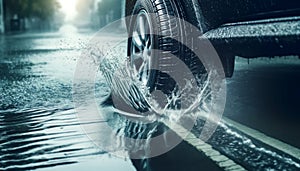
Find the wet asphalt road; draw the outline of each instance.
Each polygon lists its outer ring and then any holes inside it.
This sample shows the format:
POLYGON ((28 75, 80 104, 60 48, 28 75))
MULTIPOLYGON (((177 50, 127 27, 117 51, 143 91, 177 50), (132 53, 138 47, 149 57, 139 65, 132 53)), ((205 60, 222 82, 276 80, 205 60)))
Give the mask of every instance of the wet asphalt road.
MULTIPOLYGON (((102 149, 96 148, 83 133, 77 120, 72 97, 72 83, 77 60, 93 32, 72 33, 66 32, 65 33, 29 34, 0 36, 0 86, 1 90, 0 103, 0 170, 82 170, 88 168, 92 170, 131 170, 147 168, 153 170, 222 170, 219 166, 202 153, 186 143, 182 143, 170 152, 160 157, 154 158, 146 162, 137 160, 130 161, 111 156, 102 149)), ((224 116, 249 127, 264 133, 269 136, 282 141, 300 149, 299 123, 300 119, 299 101, 300 93, 300 61, 294 58, 268 59, 261 59, 251 60, 249 65, 247 60, 239 58, 237 62, 237 66, 234 78, 228 79, 227 101, 224 116)), ((216 149, 223 155, 227 156, 248 170, 299 170, 299 158, 294 158, 251 137, 246 136, 237 129, 220 127, 208 143, 216 149), (256 147, 251 148, 248 138, 256 147)), ((108 87, 103 86, 100 90, 101 96, 105 97, 109 92, 108 87)), ((201 120, 194 131, 195 135, 201 128, 201 120)))
POLYGON ((298 131, 300 128, 300 76, 300 61, 298 57, 282 57, 284 58, 271 59, 265 58, 253 60, 250 60, 250 65, 246 59, 238 59, 236 71, 234 77, 228 80, 228 93, 227 104, 225 110, 224 115, 238 122, 262 132, 270 136, 294 146, 300 149, 300 135, 298 131))
MULTIPOLYGON (((0 103, 0 170, 33 170, 37 169, 56 170, 83 170, 88 167, 91 170, 135 170, 131 162, 111 156, 101 149, 95 147, 84 134, 77 119, 72 97, 72 83, 77 60, 93 32, 85 32, 81 33, 69 32, 61 32, 59 33, 41 33, 0 36, 1 51, 0 60, 0 86, 1 90, 0 103)), ((104 88, 103 93, 107 93, 104 88)))

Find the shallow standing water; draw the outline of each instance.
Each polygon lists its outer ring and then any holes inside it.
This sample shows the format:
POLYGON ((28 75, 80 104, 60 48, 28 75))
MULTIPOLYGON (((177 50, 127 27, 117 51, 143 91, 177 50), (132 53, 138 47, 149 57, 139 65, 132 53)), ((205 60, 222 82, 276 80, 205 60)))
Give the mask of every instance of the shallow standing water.
MULTIPOLYGON (((55 170, 83 170, 88 167, 91 170, 135 170, 130 162, 120 158, 113 157, 94 145, 83 132, 78 121, 72 100, 72 84, 75 67, 82 50, 92 34, 86 33, 48 33, 44 34, 40 33, 0 36, 0 94, 0 170, 33 170, 38 169, 55 170)), ((103 98, 108 92, 107 87, 102 87, 103 98)), ((97 122, 106 124, 106 120, 97 122)))

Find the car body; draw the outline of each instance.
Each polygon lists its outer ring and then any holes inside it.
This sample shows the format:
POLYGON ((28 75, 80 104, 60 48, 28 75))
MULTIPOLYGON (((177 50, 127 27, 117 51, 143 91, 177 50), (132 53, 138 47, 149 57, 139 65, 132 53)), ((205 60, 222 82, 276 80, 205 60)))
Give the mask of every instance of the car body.
MULTIPOLYGON (((236 56, 247 58, 287 56, 288 55, 295 55, 299 56, 300 52, 300 1, 296 0, 285 1, 283 0, 240 0, 236 1, 224 0, 126 0, 126 15, 131 17, 126 21, 129 34, 128 47, 128 57, 132 62, 139 53, 143 64, 132 64, 135 72, 140 74, 140 80, 149 88, 150 92, 157 90, 161 91, 166 95, 165 99, 171 99, 174 92, 177 88, 177 84, 168 73, 176 73, 184 78, 185 73, 179 70, 182 68, 170 60, 171 56, 167 56, 164 52, 156 56, 143 54, 149 54, 150 49, 158 49, 166 51, 176 56, 190 67, 195 78, 202 76, 205 71, 203 63, 197 59, 190 49, 196 49, 198 44, 194 43, 192 48, 181 47, 174 39, 186 36, 185 31, 186 27, 183 26, 178 22, 171 20, 169 16, 174 16, 183 19, 198 29, 201 34, 196 39, 206 38, 212 44, 218 55, 223 72, 226 77, 232 77, 234 72, 235 60, 236 56), (162 32, 166 33, 165 38, 160 37, 150 36, 149 40, 141 40, 148 36, 134 36, 144 32, 140 28, 148 28, 150 35, 162 32), (142 39, 138 42, 151 42, 151 46, 144 44, 148 48, 136 46, 136 39, 142 39), (163 72, 150 70, 151 65, 158 65, 153 67, 160 68, 163 72), (139 27, 140 22, 147 26, 139 27), (152 19, 148 14, 153 14, 152 19), (150 65, 147 69, 143 67, 150 65)), ((185 42, 193 41, 193 38, 185 38, 185 42)), ((197 86, 203 84, 197 82, 197 86)))
MULTIPOLYGON (((296 55, 300 54, 299 44, 300 40, 300 1, 296 0, 291 0, 287 1, 281 0, 240 0, 236 1, 224 0, 176 0, 182 7, 183 11, 187 17, 186 20, 199 28, 202 32, 213 44, 218 49, 227 49, 227 52, 219 52, 222 53, 230 53, 236 56, 247 57, 247 58, 267 56, 270 57, 275 56, 292 55, 296 55)), ((137 1, 138 0, 126 0, 126 14, 130 16, 137 1)), ((228 76, 232 75, 230 72, 228 76)))

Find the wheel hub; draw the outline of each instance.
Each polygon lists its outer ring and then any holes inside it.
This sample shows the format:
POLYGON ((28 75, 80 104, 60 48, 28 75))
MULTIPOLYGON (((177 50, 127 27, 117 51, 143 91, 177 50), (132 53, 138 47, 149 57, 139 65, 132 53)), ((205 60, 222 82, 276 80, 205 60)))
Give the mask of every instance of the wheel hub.
POLYGON ((135 22, 132 34, 132 38, 130 52, 130 58, 132 69, 133 67, 134 74, 142 83, 143 85, 148 86, 149 80, 150 79, 151 65, 152 47, 153 39, 151 35, 152 31, 151 26, 151 21, 149 16, 145 10, 141 10, 137 16, 135 22))

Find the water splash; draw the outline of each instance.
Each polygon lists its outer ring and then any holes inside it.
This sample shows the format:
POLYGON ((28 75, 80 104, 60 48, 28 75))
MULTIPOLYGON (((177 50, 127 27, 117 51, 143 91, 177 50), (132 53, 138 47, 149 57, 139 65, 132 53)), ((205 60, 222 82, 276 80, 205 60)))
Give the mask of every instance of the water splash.
MULTIPOLYGON (((150 147, 154 137, 161 136, 163 140, 160 145, 163 147, 170 147, 175 144, 169 143, 168 133, 166 133, 169 129, 161 125, 165 119, 183 125, 189 129, 191 129, 195 123, 194 121, 200 118, 204 120, 218 118, 213 114, 219 112, 215 104, 218 97, 224 90, 222 86, 211 85, 215 83, 214 79, 219 73, 215 71, 211 71, 193 80, 189 79, 185 79, 181 90, 174 90, 170 97, 163 95, 167 100, 162 104, 149 90, 139 79, 130 67, 126 57, 120 57, 120 47, 124 47, 125 42, 122 42, 113 49, 106 53, 97 52, 97 54, 105 57, 100 59, 100 77, 104 77, 111 90, 111 105, 115 107, 112 111, 122 115, 117 119, 115 118, 110 120, 117 120, 123 118, 119 123, 110 124, 111 127, 118 127, 115 132, 117 139, 117 146, 113 148, 125 150, 131 154, 138 155, 141 159, 149 157, 153 151, 150 147), (170 108, 178 101, 184 101, 182 106, 175 108, 170 108), (200 86, 195 86, 195 82, 201 83, 200 86), (218 89, 218 91, 212 91, 212 89, 218 89)), ((210 134, 206 132, 201 138, 206 139, 210 134)), ((225 79, 223 83, 225 84, 225 79)))

